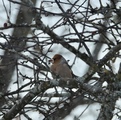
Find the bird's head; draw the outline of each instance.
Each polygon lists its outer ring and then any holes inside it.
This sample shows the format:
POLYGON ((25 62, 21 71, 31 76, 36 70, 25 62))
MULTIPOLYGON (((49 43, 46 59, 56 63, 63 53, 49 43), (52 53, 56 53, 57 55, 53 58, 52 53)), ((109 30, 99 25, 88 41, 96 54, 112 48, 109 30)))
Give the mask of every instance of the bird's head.
POLYGON ((53 64, 58 64, 67 62, 63 56, 59 54, 55 54, 51 60, 48 61, 51 62, 53 64))

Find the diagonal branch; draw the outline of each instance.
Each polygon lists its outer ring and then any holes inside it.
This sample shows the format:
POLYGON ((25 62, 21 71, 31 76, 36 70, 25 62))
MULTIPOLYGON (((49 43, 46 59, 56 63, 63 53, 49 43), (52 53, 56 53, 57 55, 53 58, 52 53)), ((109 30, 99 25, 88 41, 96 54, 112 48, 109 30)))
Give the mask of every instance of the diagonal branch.
POLYGON ((64 15, 64 17, 66 17, 69 23, 72 27, 74 30, 76 34, 79 38, 79 39, 82 43, 87 51, 87 52, 91 58, 92 56, 89 49, 85 43, 82 39, 77 30, 73 23, 72 23, 66 13, 57 0, 55 0, 56 3, 63 13, 64 15))

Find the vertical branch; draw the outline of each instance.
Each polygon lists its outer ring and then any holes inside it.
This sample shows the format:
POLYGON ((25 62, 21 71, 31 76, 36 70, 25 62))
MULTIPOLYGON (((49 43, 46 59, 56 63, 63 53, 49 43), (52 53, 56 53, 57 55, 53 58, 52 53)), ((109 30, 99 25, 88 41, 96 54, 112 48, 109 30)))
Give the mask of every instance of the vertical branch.
MULTIPOLYGON (((98 56, 100 51, 104 44, 101 42, 107 43, 108 46, 109 43, 113 43, 111 41, 107 39, 107 31, 105 30, 103 30, 99 37, 98 41, 100 42, 96 44, 98 45, 96 45, 94 50, 93 53, 93 57, 96 61, 98 58, 98 56)), ((104 22, 102 26, 104 27, 100 29, 104 29, 105 26, 106 28, 109 22, 110 17, 112 14, 112 10, 111 8, 108 12, 107 14, 105 9, 105 14, 103 14, 104 16, 104 22)), ((100 0, 101 9, 104 9, 103 8, 101 1, 100 0)), ((112 9, 113 8, 113 4, 111 4, 112 9)), ((104 10, 102 10, 102 11, 103 11, 104 10)))
MULTIPOLYGON (((17 51, 18 52, 19 52, 23 51, 25 46, 26 46, 26 42, 24 38, 23 40, 23 37, 26 37, 28 34, 30 30, 29 26, 28 28, 26 27, 22 27, 24 28, 15 28, 13 32, 12 36, 9 43, 7 43, 7 48, 4 53, 4 55, 3 59, 1 63, 1 66, 5 66, 1 68, 0 69, 0 92, 4 93, 5 92, 6 92, 10 82, 11 82, 11 78, 13 74, 15 67, 17 59, 18 61, 18 56, 13 53, 9 52, 7 49, 13 49, 17 51)), ((18 15, 15 17, 17 17, 16 22, 16 24, 30 24, 32 21, 34 15, 33 15, 31 11, 33 9, 24 6, 22 5, 21 4, 18 15)), ((0 108, 4 103, 4 98, 2 99, 0 99, 0 108)), ((33 0, 34 5, 36 2, 37 1, 33 0)))
POLYGON ((107 96, 105 100, 103 103, 102 103, 100 112, 98 117, 97 120, 111 120, 113 117, 113 112, 115 108, 115 104, 116 100, 113 100, 112 97, 107 99, 107 96))

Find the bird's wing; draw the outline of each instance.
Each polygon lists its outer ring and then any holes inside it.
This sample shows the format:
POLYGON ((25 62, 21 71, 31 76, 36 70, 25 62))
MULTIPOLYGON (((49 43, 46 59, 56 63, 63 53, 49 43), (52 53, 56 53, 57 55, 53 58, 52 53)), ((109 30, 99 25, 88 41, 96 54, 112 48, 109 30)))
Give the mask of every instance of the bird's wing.
POLYGON ((72 74, 71 70, 67 64, 65 63, 64 63, 59 67, 58 65, 58 71, 57 72, 60 77, 65 78, 72 78, 72 74))

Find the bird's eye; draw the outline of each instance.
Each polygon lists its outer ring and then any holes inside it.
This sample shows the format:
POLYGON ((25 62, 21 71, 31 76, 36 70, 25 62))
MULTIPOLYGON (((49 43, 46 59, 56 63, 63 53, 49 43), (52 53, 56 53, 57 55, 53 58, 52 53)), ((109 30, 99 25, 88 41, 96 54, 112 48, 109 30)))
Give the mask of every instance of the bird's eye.
POLYGON ((53 58, 54 62, 56 59, 57 58, 53 58))

